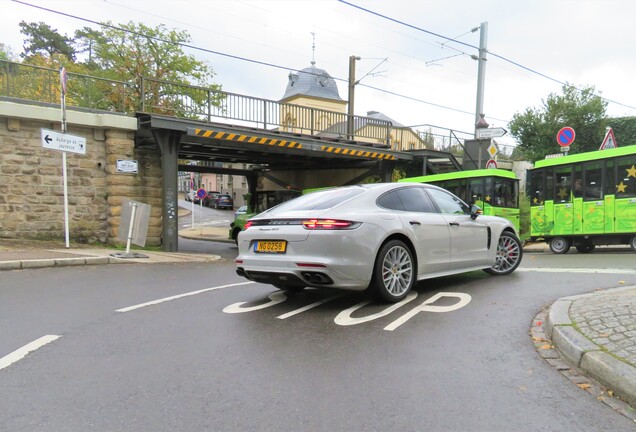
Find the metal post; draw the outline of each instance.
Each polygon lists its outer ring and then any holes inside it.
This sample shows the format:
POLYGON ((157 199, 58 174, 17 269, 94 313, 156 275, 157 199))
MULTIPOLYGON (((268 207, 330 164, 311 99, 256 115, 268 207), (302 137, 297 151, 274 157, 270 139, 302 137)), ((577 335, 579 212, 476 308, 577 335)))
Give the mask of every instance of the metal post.
MULTIPOLYGON (((65 242, 65 247, 70 248, 69 233, 69 223, 68 192, 67 169, 67 164, 66 151, 63 151, 62 157, 63 171, 63 190, 64 212, 65 242)), ((62 133, 66 134, 67 130, 66 117, 66 106, 65 102, 66 86, 66 81, 67 77, 65 68, 63 66, 60 70, 61 96, 61 125, 62 133)))
MULTIPOLYGON (((488 24, 487 22, 482 22, 480 26, 480 42, 478 62, 478 73, 477 94, 475 118, 475 123, 479 122, 480 118, 480 114, 484 113, 483 107, 484 97, 485 72, 486 70, 487 38, 488 24)), ((474 138, 477 138, 476 134, 474 138)))
POLYGON ((349 57, 349 70, 348 93, 348 106, 347 129, 347 134, 349 139, 353 140, 354 136, 354 101, 355 85, 357 84, 355 78, 355 61, 361 58, 353 55, 349 57))
POLYGON ((132 205, 131 219, 130 222, 128 235, 127 239, 126 254, 130 254, 130 248, 133 235, 133 230, 137 205, 138 204, 133 202, 132 205))

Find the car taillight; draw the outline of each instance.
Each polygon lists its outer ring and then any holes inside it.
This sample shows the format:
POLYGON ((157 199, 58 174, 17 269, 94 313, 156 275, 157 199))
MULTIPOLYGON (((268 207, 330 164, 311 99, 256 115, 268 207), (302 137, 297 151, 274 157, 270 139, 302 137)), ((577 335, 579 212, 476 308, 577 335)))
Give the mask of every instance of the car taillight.
POLYGON ((322 219, 308 219, 302 221, 302 224, 305 229, 312 230, 343 230, 355 228, 359 224, 356 222, 342 220, 322 219))
POLYGON ((252 226, 253 224, 253 222, 251 221, 247 221, 244 226, 245 231, 246 230, 252 226))

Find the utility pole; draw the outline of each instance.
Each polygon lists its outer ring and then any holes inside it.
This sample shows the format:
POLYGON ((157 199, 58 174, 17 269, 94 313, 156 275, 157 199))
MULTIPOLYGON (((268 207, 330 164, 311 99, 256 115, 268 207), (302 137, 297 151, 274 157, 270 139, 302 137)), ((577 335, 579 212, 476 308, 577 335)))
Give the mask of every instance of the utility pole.
MULTIPOLYGON (((487 42, 488 22, 482 22, 480 26, 480 41, 478 63, 478 73, 477 94, 475 120, 475 126, 479 123, 484 112, 483 108, 485 75, 486 67, 487 42)), ((476 135, 477 126, 475 128, 475 139, 476 135)))
POLYGON ((354 139, 354 100, 355 86, 357 83, 355 77, 355 61, 361 59, 360 57, 351 55, 349 59, 349 70, 348 93, 348 106, 347 129, 347 134, 349 139, 354 139))

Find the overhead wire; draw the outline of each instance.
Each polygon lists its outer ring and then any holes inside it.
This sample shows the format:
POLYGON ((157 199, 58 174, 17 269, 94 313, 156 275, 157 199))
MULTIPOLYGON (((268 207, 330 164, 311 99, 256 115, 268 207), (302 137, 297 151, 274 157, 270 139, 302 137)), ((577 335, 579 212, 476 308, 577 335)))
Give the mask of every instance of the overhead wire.
MULTIPOLYGON (((279 65, 274 63, 257 60, 223 52, 200 47, 192 44, 181 42, 176 42, 153 36, 146 35, 142 33, 116 26, 115 25, 86 18, 64 12, 59 11, 42 6, 33 4, 20 0, 11 0, 12 2, 24 5, 69 18, 132 34, 160 42, 178 45, 187 48, 237 60, 288 71, 301 72, 301 70, 286 66, 279 65)), ((466 114, 473 115, 475 114, 463 110, 412 97, 395 92, 364 84, 358 85, 365 87, 387 94, 451 111, 466 114)), ((334 80, 348 83, 348 79, 331 76, 334 80)), ((308 73, 305 69, 302 73, 308 73)), ((501 119, 494 120, 507 121, 501 119)))
MULTIPOLYGON (((354 8, 378 17, 412 29, 462 45, 479 50, 479 47, 424 29, 419 27, 360 6, 345 0, 335 0, 341 3, 354 8)), ((487 51, 488 55, 494 57, 511 64, 526 71, 544 78, 564 86, 573 88, 579 91, 582 91, 578 87, 563 81, 557 79, 529 67, 523 65, 506 57, 498 54, 491 51, 487 51)), ((608 102, 632 109, 636 109, 636 107, 632 106, 597 95, 596 96, 608 102)))

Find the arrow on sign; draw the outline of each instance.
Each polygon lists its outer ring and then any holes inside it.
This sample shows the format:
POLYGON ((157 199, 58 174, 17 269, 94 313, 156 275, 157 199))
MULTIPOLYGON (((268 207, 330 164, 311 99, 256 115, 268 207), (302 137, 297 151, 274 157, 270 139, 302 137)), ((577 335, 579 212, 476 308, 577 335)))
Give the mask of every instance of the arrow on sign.
POLYGON ((495 138, 504 136, 507 132, 507 130, 503 128, 481 128, 476 130, 476 135, 477 139, 491 138, 495 138))
POLYGON ((45 139, 46 143, 50 143, 52 140, 53 139, 48 136, 50 135, 46 135, 44 138, 44 141, 45 139))

